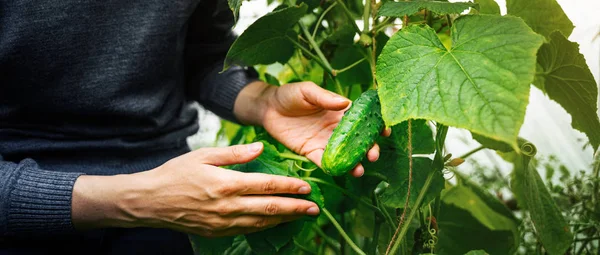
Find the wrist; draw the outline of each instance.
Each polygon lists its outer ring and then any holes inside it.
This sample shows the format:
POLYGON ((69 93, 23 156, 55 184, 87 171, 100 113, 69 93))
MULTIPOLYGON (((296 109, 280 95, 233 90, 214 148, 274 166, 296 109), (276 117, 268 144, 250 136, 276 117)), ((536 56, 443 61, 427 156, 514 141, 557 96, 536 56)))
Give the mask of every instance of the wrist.
POLYGON ((132 174, 130 175, 100 176, 82 176, 78 178, 74 185, 72 199, 72 221, 75 228, 79 230, 97 228, 120 227, 140 227, 145 225, 135 213, 136 209, 140 209, 140 202, 146 191, 144 180, 139 174, 132 174))
POLYGON ((273 96, 277 88, 276 86, 270 85, 262 81, 253 81, 242 89, 235 101, 234 108, 234 114, 241 124, 262 126, 265 114, 269 106, 269 101, 273 96))

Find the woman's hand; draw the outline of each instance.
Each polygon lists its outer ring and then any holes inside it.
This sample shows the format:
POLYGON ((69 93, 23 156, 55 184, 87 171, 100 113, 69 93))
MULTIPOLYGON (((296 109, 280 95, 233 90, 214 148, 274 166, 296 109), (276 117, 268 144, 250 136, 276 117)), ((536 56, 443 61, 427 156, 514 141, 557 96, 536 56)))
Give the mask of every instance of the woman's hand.
MULTIPOLYGON (((278 87, 268 85, 262 82, 256 82, 249 85, 240 93, 235 105, 236 115, 243 122, 250 124, 262 125, 273 137, 286 146, 300 155, 304 155, 320 167, 324 149, 334 129, 342 118, 344 112, 350 105, 350 100, 322 88, 311 82, 301 82, 288 84, 278 87), (252 105, 259 105, 253 109, 252 105)), ((376 143, 367 153, 368 160, 373 161, 377 160, 379 156, 379 148, 376 143)), ((365 169, 359 164, 350 172, 353 176, 358 177, 363 175, 365 169)), ((391 130, 386 130, 382 135, 389 136, 391 130)))
POLYGON ((217 166, 247 163, 262 153, 262 143, 249 144, 220 148, 211 148, 199 149, 173 159, 153 170, 129 175, 105 176, 82 176, 76 181, 73 194, 73 221, 76 228, 80 229, 100 227, 147 227, 168 228, 179 231, 208 237, 229 236, 258 231, 285 222, 297 219, 305 215, 317 215, 319 210, 316 204, 306 200, 277 196, 273 194, 310 194, 310 184, 296 178, 256 173, 244 173, 224 169, 217 166))

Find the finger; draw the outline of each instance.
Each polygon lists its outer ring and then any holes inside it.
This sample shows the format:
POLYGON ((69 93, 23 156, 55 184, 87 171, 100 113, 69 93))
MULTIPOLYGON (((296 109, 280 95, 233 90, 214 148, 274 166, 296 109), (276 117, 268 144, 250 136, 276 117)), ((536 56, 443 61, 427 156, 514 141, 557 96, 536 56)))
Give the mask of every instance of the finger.
POLYGON ((370 162, 374 162, 379 158, 380 154, 380 148, 378 144, 376 142, 371 149, 367 152, 367 158, 370 162))
POLYGON ((247 231, 252 231, 256 229, 263 229, 273 227, 279 224, 297 219, 303 216, 268 216, 246 215, 236 217, 233 221, 232 228, 245 228, 249 230, 247 231))
POLYGON ((324 149, 316 149, 306 154, 306 157, 313 162, 319 167, 321 167, 321 162, 324 151, 324 149))
POLYGON ((275 226, 279 224, 291 221, 296 220, 303 216, 256 216, 248 215, 246 216, 236 217, 236 219, 232 220, 231 227, 220 231, 215 232, 210 234, 210 237, 232 236, 251 233, 261 231, 275 226), (257 226, 264 226, 262 227, 255 227, 257 226))
POLYGON ((311 189, 310 185, 306 182, 297 178, 274 175, 259 173, 244 173, 236 177, 237 181, 230 182, 234 185, 239 188, 241 195, 251 195, 274 194, 306 194, 310 193, 311 189))
POLYGON ((232 209, 230 214, 242 214, 265 215, 294 216, 318 215, 320 211, 317 205, 313 202, 307 200, 294 198, 274 196, 243 196, 238 198, 234 201, 230 201, 235 205, 228 207, 232 209))
POLYGON ((263 149, 263 144, 260 142, 254 142, 256 143, 241 145, 236 145, 227 147, 217 148, 209 148, 199 149, 192 152, 198 156, 201 159, 202 163, 209 164, 216 166, 221 166, 246 163, 253 160, 260 155, 263 149))
POLYGON ((363 165, 359 163, 354 169, 350 171, 350 174, 355 177, 360 177, 364 175, 364 170, 365 172, 363 165))
POLYGON ((387 137, 389 137, 391 135, 392 131, 392 129, 390 128, 385 128, 382 133, 382 136, 387 137))
POLYGON ((333 110, 337 111, 345 109, 350 103, 350 100, 344 97, 324 89, 320 87, 313 83, 303 83, 300 88, 302 94, 307 102, 327 110, 333 110))

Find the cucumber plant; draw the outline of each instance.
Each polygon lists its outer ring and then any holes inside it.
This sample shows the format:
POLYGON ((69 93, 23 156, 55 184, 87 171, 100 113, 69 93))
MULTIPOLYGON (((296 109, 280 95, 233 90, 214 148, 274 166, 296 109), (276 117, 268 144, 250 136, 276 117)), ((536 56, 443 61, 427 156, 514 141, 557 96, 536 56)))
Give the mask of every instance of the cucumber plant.
MULTIPOLYGON (((314 82, 327 89, 354 100, 357 106, 348 111, 327 146, 322 169, 303 157, 292 152, 272 138, 262 128, 227 125, 226 132, 233 144, 263 141, 266 151, 253 162, 230 167, 233 169, 291 176, 310 181, 314 192, 304 198, 317 202, 322 212, 319 217, 302 219, 249 235, 211 239, 189 236, 197 254, 531 254, 585 254, 598 252, 600 246, 599 155, 589 177, 578 179, 582 196, 589 197, 583 205, 574 205, 582 217, 572 217, 558 194, 572 194, 570 187, 552 185, 551 180, 543 180, 537 172, 536 148, 532 143, 518 136, 524 117, 532 84, 563 107, 572 117, 572 126, 586 135, 593 150, 597 151, 600 144, 600 122, 597 112, 598 87, 576 43, 567 40, 574 26, 555 0, 506 0, 507 15, 501 15, 499 5, 493 0, 476 0, 472 2, 347 0, 270 0, 279 6, 250 25, 231 46, 224 63, 224 70, 232 65, 255 66, 263 80, 276 85, 302 80, 314 82), (462 174, 459 165, 479 150, 494 150, 515 166, 510 178, 497 178, 515 199, 517 205, 489 192, 489 184, 462 174), (467 129, 482 147, 457 158, 443 148, 448 128, 467 129), (363 157, 366 150, 375 140, 381 147, 381 155, 377 162, 362 161, 366 174, 359 179, 344 174, 363 157), (384 125, 393 129, 390 138, 377 135, 384 125)), ((243 0, 227 0, 236 18, 243 0)), ((575 195, 570 201, 584 201, 575 195)))

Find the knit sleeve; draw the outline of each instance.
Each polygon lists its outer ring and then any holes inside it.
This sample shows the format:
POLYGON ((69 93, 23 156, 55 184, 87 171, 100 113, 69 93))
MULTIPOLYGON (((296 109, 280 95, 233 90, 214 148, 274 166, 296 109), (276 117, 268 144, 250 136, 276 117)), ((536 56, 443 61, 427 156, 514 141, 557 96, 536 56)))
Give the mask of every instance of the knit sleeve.
POLYGON ((73 187, 76 180, 82 173, 48 171, 39 168, 37 164, 31 159, 26 159, 18 163, 3 161, 0 155, 0 236, 4 237, 54 234, 74 231, 71 219, 71 200, 73 187))
POLYGON ((187 85, 187 92, 190 98, 199 102, 206 108, 212 111, 221 117, 231 121, 238 122, 233 113, 234 102, 240 92, 248 83, 257 80, 257 75, 254 69, 236 66, 222 73, 223 62, 229 48, 236 38, 232 30, 234 22, 232 12, 228 9, 227 1, 218 0, 216 1, 202 1, 197 7, 188 24, 188 30, 186 39, 185 58, 187 85))

